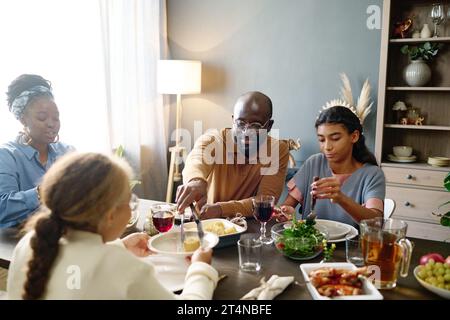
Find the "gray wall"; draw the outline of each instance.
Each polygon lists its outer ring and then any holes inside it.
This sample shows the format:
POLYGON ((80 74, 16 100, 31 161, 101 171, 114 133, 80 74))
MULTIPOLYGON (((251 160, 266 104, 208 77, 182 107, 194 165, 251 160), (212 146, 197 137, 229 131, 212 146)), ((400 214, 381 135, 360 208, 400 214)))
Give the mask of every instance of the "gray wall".
POLYGON ((279 128, 282 138, 300 138, 303 145, 301 151, 294 155, 300 162, 319 150, 315 134, 314 123, 320 107, 327 101, 338 97, 341 84, 339 73, 346 72, 350 78, 355 98, 359 93, 364 80, 368 77, 373 89, 374 110, 366 121, 365 127, 368 145, 373 151, 375 132, 375 113, 378 77, 381 30, 369 30, 366 25, 368 5, 382 6, 382 0, 168 0, 168 26, 170 54, 172 59, 190 59, 203 61, 203 75, 202 91, 201 95, 183 96, 183 127, 192 130, 194 120, 203 120, 203 129, 230 126, 232 108, 237 97, 246 91, 259 90, 270 96, 274 105, 275 127, 279 128))

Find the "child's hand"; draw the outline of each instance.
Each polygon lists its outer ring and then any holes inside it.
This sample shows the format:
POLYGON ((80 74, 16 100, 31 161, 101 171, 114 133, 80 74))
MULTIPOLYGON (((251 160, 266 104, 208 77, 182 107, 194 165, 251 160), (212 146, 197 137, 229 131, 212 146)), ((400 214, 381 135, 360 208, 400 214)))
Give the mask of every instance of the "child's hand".
POLYGON ((190 259, 191 262, 203 262, 209 264, 211 264, 212 258, 212 248, 204 249, 200 247, 195 251, 190 259))
POLYGON ((337 203, 341 200, 343 195, 340 188, 341 184, 337 178, 333 177, 329 177, 327 178, 323 178, 311 184, 311 195, 316 197, 318 199, 330 199, 331 202, 337 203))
POLYGON ((144 257, 149 255, 152 253, 148 247, 148 241, 150 237, 147 233, 134 233, 129 235, 122 239, 123 242, 126 248, 135 255, 139 257, 144 257))
POLYGON ((284 205, 280 207, 275 207, 274 210, 275 213, 274 216, 278 222, 283 222, 287 221, 292 220, 294 213, 295 215, 295 210, 292 206, 284 205))

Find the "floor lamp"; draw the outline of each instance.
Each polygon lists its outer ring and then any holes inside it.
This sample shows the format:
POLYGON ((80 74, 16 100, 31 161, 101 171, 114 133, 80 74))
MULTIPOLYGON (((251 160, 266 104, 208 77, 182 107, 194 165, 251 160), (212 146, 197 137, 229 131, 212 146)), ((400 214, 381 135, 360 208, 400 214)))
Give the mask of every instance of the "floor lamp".
POLYGON ((157 81, 158 93, 165 94, 177 94, 176 117, 176 142, 174 147, 169 148, 170 154, 170 162, 169 173, 166 196, 166 202, 171 202, 174 182, 182 181, 182 177, 179 168, 179 164, 176 159, 184 157, 186 150, 181 144, 180 133, 182 111, 181 94, 197 94, 201 92, 201 61, 175 60, 159 60, 157 66, 157 81))

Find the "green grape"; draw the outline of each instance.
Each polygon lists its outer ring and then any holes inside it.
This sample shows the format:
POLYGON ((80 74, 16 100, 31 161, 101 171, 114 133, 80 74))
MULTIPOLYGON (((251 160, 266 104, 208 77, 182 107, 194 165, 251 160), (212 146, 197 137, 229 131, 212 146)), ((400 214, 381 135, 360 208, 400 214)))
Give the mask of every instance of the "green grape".
POLYGON ((450 282, 450 274, 446 274, 444 277, 444 279, 446 282, 450 282))
POLYGON ((427 265, 433 266, 435 264, 435 260, 433 259, 429 259, 427 263, 427 265))
POLYGON ((443 276, 439 276, 435 279, 437 279, 438 284, 444 284, 445 281, 443 276))
POLYGON ((448 270, 450 270, 450 264, 448 263, 444 263, 444 268, 448 270))
POLYGON ((428 271, 432 271, 432 265, 428 264, 425 266, 426 271, 427 270, 428 271))
POLYGON ((443 267, 443 263, 439 262, 436 262, 435 265, 436 268, 440 268, 443 267))
POLYGON ((427 277, 427 271, 425 270, 421 270, 423 271, 419 271, 418 274, 419 278, 424 279, 427 277))
POLYGON ((443 283, 439 283, 437 286, 438 288, 445 289, 445 285, 443 283))
POLYGON ((441 276, 445 274, 445 269, 441 267, 441 268, 438 269, 434 272, 438 275, 441 276))
POLYGON ((445 286, 446 290, 450 290, 450 284, 446 284, 445 286))

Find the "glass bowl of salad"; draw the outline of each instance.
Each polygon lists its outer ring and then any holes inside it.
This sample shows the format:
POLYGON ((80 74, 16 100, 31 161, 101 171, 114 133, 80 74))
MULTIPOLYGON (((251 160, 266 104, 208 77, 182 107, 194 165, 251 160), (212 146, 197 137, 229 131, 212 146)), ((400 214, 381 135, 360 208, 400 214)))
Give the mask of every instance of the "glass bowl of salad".
POLYGON ((315 225, 316 224, 314 220, 307 221, 305 220, 300 220, 296 221, 291 221, 279 223, 274 225, 271 230, 271 234, 274 241, 275 246, 279 252, 288 257, 295 260, 309 260, 318 256, 323 250, 323 240, 328 240, 328 234, 326 230, 322 229, 315 225))

